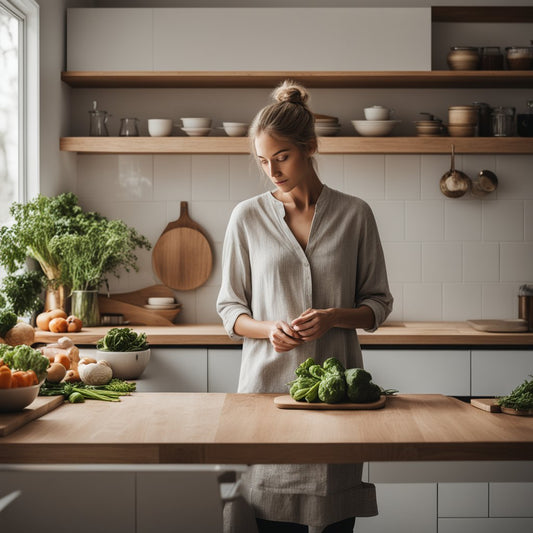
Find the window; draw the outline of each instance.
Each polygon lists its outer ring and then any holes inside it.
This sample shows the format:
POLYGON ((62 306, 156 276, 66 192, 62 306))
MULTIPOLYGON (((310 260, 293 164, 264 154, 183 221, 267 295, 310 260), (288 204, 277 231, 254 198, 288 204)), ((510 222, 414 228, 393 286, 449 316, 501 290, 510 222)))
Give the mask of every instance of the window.
POLYGON ((38 89, 39 85, 38 40, 38 5, 32 0, 0 0, 0 194, 0 224, 7 223, 9 207, 13 201, 23 202, 37 193, 39 181, 39 151, 38 147, 39 115, 38 89))

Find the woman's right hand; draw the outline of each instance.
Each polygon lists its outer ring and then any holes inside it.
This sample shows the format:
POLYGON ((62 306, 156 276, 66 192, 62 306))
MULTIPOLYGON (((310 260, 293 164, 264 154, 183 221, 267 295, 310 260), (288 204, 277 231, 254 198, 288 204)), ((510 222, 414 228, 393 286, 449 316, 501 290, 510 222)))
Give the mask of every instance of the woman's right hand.
POLYGON ((269 333, 269 340, 277 353, 281 353, 289 351, 302 344, 304 340, 298 332, 294 331, 288 323, 283 321, 277 321, 272 326, 269 333))

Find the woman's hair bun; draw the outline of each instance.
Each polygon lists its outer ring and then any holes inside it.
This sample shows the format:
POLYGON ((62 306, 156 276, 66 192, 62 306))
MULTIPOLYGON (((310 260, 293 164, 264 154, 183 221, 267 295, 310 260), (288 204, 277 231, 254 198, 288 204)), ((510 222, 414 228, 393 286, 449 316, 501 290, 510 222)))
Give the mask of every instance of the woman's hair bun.
POLYGON ((290 102, 295 104, 306 105, 310 95, 304 87, 290 80, 286 80, 278 87, 273 91, 273 98, 278 102, 290 102))

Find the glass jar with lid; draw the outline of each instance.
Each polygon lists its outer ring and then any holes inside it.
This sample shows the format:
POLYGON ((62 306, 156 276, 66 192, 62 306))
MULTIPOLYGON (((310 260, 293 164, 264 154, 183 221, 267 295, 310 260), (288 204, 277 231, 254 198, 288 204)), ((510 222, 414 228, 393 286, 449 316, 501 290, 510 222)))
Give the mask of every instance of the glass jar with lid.
POLYGON ((499 46, 487 46, 481 48, 481 70, 503 70, 503 55, 499 46))
POLYGON ((511 46, 506 48, 506 56, 508 68, 511 70, 530 70, 533 65, 533 46, 511 46))
POLYGON ((450 49, 447 58, 448 67, 452 70, 475 70, 479 69, 480 61, 480 51, 478 47, 460 46, 455 46, 450 49))

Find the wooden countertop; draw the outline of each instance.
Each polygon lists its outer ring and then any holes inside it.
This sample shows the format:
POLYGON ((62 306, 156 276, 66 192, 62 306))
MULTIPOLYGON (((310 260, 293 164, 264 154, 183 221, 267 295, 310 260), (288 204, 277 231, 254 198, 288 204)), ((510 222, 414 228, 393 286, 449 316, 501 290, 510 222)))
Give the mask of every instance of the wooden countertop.
POLYGON ((0 463, 62 463, 110 463, 133 464, 181 463, 242 464, 265 463, 337 463, 379 461, 533 460, 533 418, 486 412, 453 398, 440 395, 399 395, 388 399, 384 409, 361 411, 337 411, 278 409, 272 401, 278 395, 266 394, 179 393, 135 393, 119 402, 88 401, 82 404, 65 404, 0 440, 0 463))
MULTIPOLYGON (((483 346, 502 345, 517 346, 533 346, 533 333, 489 333, 476 330, 471 327, 465 322, 392 322, 371 333, 358 330, 361 346, 374 345, 461 345, 483 346)), ((131 326, 134 330, 146 332, 150 343, 154 345, 240 345, 228 337, 221 324, 195 324, 193 325, 177 325, 173 327, 131 326)), ((110 327, 96 327, 92 328, 84 328, 81 332, 68 334, 77 345, 94 344, 105 335, 110 327)), ((54 342, 65 334, 56 334, 36 329, 36 343, 47 343, 54 342)))

